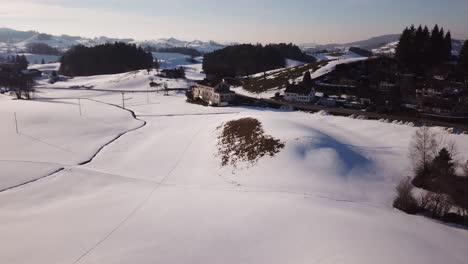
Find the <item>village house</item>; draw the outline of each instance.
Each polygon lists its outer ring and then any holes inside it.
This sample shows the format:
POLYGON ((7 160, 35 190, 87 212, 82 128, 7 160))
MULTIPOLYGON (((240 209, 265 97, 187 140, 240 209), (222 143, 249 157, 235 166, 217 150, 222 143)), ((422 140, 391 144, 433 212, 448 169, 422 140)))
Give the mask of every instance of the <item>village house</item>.
POLYGON ((310 87, 305 87, 301 85, 291 84, 289 85, 288 85, 284 93, 284 100, 291 102, 308 103, 312 102, 315 96, 315 90, 310 87))
POLYGON ((192 88, 193 97, 194 99, 198 98, 210 105, 219 106, 226 106, 232 103, 235 99, 235 93, 230 90, 230 85, 223 81, 216 86, 212 87, 203 85, 197 85, 192 88))

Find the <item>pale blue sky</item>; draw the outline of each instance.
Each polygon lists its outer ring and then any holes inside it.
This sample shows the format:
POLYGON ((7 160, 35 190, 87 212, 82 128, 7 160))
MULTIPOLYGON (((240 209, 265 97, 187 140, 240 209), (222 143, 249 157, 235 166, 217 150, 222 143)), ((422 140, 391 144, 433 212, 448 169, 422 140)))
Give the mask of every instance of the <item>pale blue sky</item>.
POLYGON ((412 24, 427 24, 432 26, 436 23, 451 30, 454 36, 463 39, 468 38, 468 0, 309 0, 237 0, 233 1, 211 0, 134 0, 130 1, 118 0, 97 1, 89 0, 0 0, 0 26, 22 29, 31 29, 56 34, 62 33, 92 37, 103 35, 114 37, 129 37, 139 39, 152 39, 165 37, 225 41, 256 42, 293 42, 298 43, 313 42, 317 43, 346 42, 389 33, 399 33, 406 26, 412 24))

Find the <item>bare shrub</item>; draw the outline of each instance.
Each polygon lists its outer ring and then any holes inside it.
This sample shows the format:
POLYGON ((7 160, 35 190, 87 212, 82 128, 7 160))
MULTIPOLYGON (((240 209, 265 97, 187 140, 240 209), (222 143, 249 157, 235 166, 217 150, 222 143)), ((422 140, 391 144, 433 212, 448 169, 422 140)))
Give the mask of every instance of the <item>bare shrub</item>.
POLYGON ((438 135, 429 128, 430 127, 423 126, 416 131, 412 138, 409 149, 409 156, 411 160, 413 165, 413 169, 415 173, 415 177, 413 181, 413 184, 418 187, 422 187, 424 183, 425 178, 429 175, 430 171, 430 164, 434 158, 437 154, 439 147, 438 139, 438 135))
POLYGON ((230 165, 236 166, 237 162, 241 161, 245 161, 253 164, 266 155, 273 156, 286 146, 279 140, 265 134, 261 124, 257 119, 251 118, 243 118, 241 119, 227 122, 224 126, 221 133, 218 146, 223 166, 230 165))
POLYGON ((417 213, 418 209, 418 203, 412 192, 413 190, 413 186, 409 177, 400 182, 396 188, 396 193, 397 195, 393 203, 393 206, 398 209, 410 214, 413 214, 417 213))
POLYGON ((468 177, 468 159, 462 166, 461 164, 462 169, 463 177, 468 177))
POLYGON ((452 198, 448 195, 440 193, 427 192, 420 197, 419 204, 420 208, 430 212, 434 218, 442 218, 451 211, 454 206, 454 202, 452 198))

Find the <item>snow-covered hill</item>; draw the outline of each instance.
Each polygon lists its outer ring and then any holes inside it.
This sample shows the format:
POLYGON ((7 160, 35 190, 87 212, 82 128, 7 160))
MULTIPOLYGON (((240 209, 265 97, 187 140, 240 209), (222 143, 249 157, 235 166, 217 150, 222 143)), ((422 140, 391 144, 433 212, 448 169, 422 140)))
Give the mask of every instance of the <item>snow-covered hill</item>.
MULTIPOLYGON (((400 35, 398 34, 391 34, 374 37, 369 39, 353 42, 341 44, 324 44, 324 45, 312 43, 307 43, 299 45, 302 50, 310 54, 321 56, 320 52, 325 50, 331 53, 335 53, 346 52, 349 48, 354 47, 358 47, 367 50, 371 51, 375 54, 380 54, 391 55, 395 54, 395 50, 398 44, 400 35)), ((453 39, 452 43, 453 51, 453 55, 458 55, 461 49, 463 44, 462 40, 453 39)))
MULTIPOLYGON (((124 74, 70 79, 49 89, 39 88, 36 97, 42 99, 32 102, 15 100, 0 94, 0 119, 1 169, 0 185, 13 186, 44 176, 48 177, 0 193, 0 236, 7 239, 0 251, 0 258, 11 264, 34 263, 107 263, 112 264, 149 263, 327 263, 392 264, 397 263, 430 264, 447 263, 462 264, 468 257, 467 230, 442 224, 422 216, 410 216, 393 209, 391 205, 395 185, 409 173, 408 144, 416 128, 409 126, 315 114, 240 107, 217 108, 188 104, 183 94, 173 93, 168 96, 135 92, 126 94, 126 107, 135 112, 136 121, 129 112, 115 106, 122 104, 122 95, 111 90, 144 90, 147 86, 147 74, 138 72, 124 74), (266 133, 284 142, 285 148, 273 157, 264 157, 255 164, 223 167, 218 152, 218 128, 226 122, 247 117, 255 118, 261 122, 266 133), (18 114, 21 134, 16 134, 12 117, 15 110, 18 114), (111 138, 124 133, 120 138, 101 149, 111 138), (82 98, 81 117, 77 98, 82 98), (80 83, 94 87, 78 89, 80 83), (60 172, 46 176, 58 168, 64 168, 60 172), (76 164, 84 160, 91 161, 83 165, 76 164)), ((444 133, 444 137, 457 143, 460 158, 468 158, 468 139, 466 135, 455 135, 444 133)))
POLYGON ((66 50, 75 45, 80 45, 91 46, 108 43, 118 42, 133 43, 144 46, 150 46, 156 48, 186 47, 193 48, 202 53, 207 53, 225 47, 225 45, 212 41, 202 41, 198 40, 190 41, 186 41, 173 38, 164 38, 153 40, 147 40, 139 41, 131 39, 121 39, 104 37, 88 38, 64 35, 57 36, 31 31, 20 31, 4 28, 0 28, 0 52, 6 52, 7 48, 15 52, 23 52, 29 43, 43 43, 60 50, 66 50))
MULTIPOLYGON (((398 39, 397 41, 392 42, 387 44, 383 46, 372 50, 373 53, 375 54, 394 55, 396 51, 396 49, 399 43, 398 39)), ((455 39, 453 39, 452 42, 452 54, 457 56, 460 52, 463 45, 463 41, 455 39)))
POLYGON ((143 46, 147 46, 155 48, 164 48, 183 47, 192 48, 202 53, 208 53, 225 47, 225 45, 220 44, 213 41, 206 42, 198 40, 190 41, 186 41, 180 40, 173 38, 166 39, 161 39, 141 41, 135 43, 143 46))
POLYGON ((384 46, 389 43, 394 42, 398 40, 400 35, 396 34, 388 34, 390 35, 385 35, 374 37, 364 40, 353 42, 341 44, 326 44, 322 45, 318 44, 310 43, 300 45, 301 49, 310 53, 314 53, 318 51, 325 50, 333 51, 334 50, 346 50, 352 47, 357 47, 368 50, 376 49, 384 46))

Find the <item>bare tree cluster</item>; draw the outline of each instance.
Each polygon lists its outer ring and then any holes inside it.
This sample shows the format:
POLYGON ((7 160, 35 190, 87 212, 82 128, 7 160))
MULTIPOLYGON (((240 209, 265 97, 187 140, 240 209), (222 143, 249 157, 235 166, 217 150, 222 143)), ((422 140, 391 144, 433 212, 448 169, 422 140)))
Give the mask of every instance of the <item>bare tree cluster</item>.
POLYGON ((412 162, 414 175, 414 179, 404 179, 396 188, 397 195, 394 201, 394 207, 403 211, 414 214, 420 212, 426 213, 435 218, 446 220, 450 216, 458 222, 468 224, 468 161, 459 164, 455 159, 456 153, 456 146, 454 142, 442 140, 440 136, 428 127, 423 126, 416 131, 410 144, 409 151, 409 156, 412 162), (426 190, 417 200, 413 194, 413 186, 426 190))

